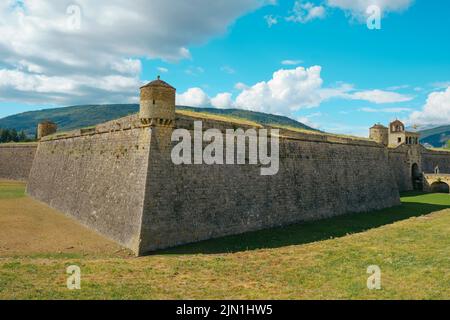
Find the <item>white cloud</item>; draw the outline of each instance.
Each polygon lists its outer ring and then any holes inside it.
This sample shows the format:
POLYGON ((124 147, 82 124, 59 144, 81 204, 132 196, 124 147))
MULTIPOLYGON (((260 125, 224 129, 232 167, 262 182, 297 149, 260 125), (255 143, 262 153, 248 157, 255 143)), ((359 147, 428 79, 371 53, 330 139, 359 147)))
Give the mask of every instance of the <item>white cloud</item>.
POLYGON ((130 92, 135 92, 137 88, 143 84, 139 79, 120 75, 111 75, 95 77, 80 75, 75 75, 71 77, 55 76, 49 76, 25 72, 18 70, 12 70, 0 69, 0 101, 13 101, 20 97, 20 101, 26 103, 61 104, 78 104, 86 102, 86 97, 89 97, 89 103, 106 103, 111 101, 137 102, 137 97, 130 95, 130 92))
POLYGON ((177 106, 178 105, 197 107, 203 107, 210 106, 210 99, 206 93, 200 88, 196 87, 189 89, 185 92, 181 94, 177 94, 176 99, 177 106))
POLYGON ((336 84, 338 85, 336 86, 324 88, 323 87, 320 91, 320 95, 322 100, 323 101, 334 98, 350 99, 350 94, 348 93, 355 91, 355 89, 353 85, 347 83, 343 83, 341 82, 336 84))
MULTIPOLYGON (((369 15, 367 11, 369 7, 374 6, 379 7, 380 11, 383 16, 391 12, 401 12, 409 8, 414 1, 415 0, 328 0, 324 1, 320 4, 316 4, 312 1, 298 0, 294 2, 294 7, 284 19, 287 21, 299 23, 306 23, 318 19, 324 19, 329 11, 335 8, 342 10, 353 19, 365 23, 369 15)), ((272 15, 266 15, 264 18, 269 27, 279 23, 279 18, 272 15)))
POLYGON ((278 18, 275 17, 271 15, 268 15, 264 16, 264 18, 269 28, 270 28, 274 25, 278 24, 278 18))
POLYGON ((382 13, 385 14, 389 12, 400 12, 408 8, 413 2, 413 0, 327 0, 327 6, 333 7, 341 9, 345 11, 355 18, 360 19, 366 17, 366 11, 369 6, 374 5, 380 7, 382 13))
POLYGON ((363 112, 374 113, 400 113, 409 112, 412 110, 409 108, 400 108, 402 107, 396 108, 383 108, 379 109, 366 107, 364 108, 358 109, 363 112))
POLYGON ((323 82, 320 75, 321 71, 321 66, 314 66, 306 69, 302 67, 289 70, 282 69, 274 73, 272 79, 266 82, 262 81, 242 91, 236 99, 236 106, 241 108, 278 114, 290 115, 301 108, 314 107, 319 105, 322 101, 320 91, 323 82))
POLYGON ((189 66, 185 71, 186 74, 193 76, 197 76, 204 73, 205 72, 204 68, 196 66, 189 66))
POLYGON ((221 66, 221 71, 226 73, 229 74, 233 74, 237 72, 232 68, 229 66, 223 66, 222 68, 221 66))
POLYGON ((315 19, 321 19, 325 17, 326 12, 325 7, 321 6, 316 6, 310 2, 302 3, 302 1, 296 1, 291 15, 286 18, 287 21, 297 22, 302 23, 306 23, 315 19))
POLYGON ((410 85, 399 85, 397 86, 392 86, 387 88, 387 90, 391 91, 400 90, 406 89, 410 88, 410 85))
POLYGON ((379 90, 371 90, 369 91, 362 91, 346 95, 347 98, 354 100, 362 100, 367 101, 378 104, 390 103, 394 103, 405 102, 413 100, 413 97, 406 95, 400 94, 395 92, 379 90))
POLYGON ((183 93, 177 94, 176 99, 177 106, 178 105, 197 107, 213 107, 221 109, 230 108, 234 107, 234 103, 232 98, 232 94, 227 92, 217 94, 215 97, 211 98, 205 93, 203 89, 196 87, 189 89, 183 93))
POLYGON ((211 105, 216 108, 222 109, 231 108, 235 105, 234 104, 232 97, 232 94, 226 92, 224 93, 220 93, 215 97, 211 99, 211 105))
MULTIPOLYGON (((379 90, 357 91, 352 85, 345 83, 339 83, 333 87, 323 87, 323 83, 320 66, 313 66, 308 68, 300 67, 292 69, 281 69, 275 72, 270 80, 262 81, 250 86, 242 83, 237 83, 234 88, 241 91, 233 101, 232 94, 227 92, 221 93, 214 98, 210 98, 201 88, 193 88, 178 96, 179 104, 195 106, 213 106, 219 108, 228 108, 232 107, 293 117, 298 110, 317 107, 323 102, 330 99, 360 100, 379 104, 409 101, 413 98, 395 92, 379 90)), ((367 108, 361 111, 372 112, 389 112, 394 113, 404 112, 410 109, 400 108, 371 109, 367 108)))
POLYGON ((320 125, 312 120, 313 118, 322 116, 322 115, 319 111, 318 113, 314 113, 306 116, 302 116, 297 119, 297 121, 302 123, 310 127, 315 129, 319 129, 320 127, 320 125))
POLYGON ((450 81, 445 81, 443 82, 436 82, 432 84, 433 87, 439 89, 445 89, 449 87, 450 87, 450 81))
POLYGON ((450 124, 450 86, 444 91, 433 92, 429 95, 426 103, 423 110, 414 112, 412 113, 408 122, 411 124, 422 125, 446 125, 450 124))
POLYGON ((248 88, 248 85, 245 84, 241 82, 237 82, 239 83, 236 83, 234 87, 235 89, 240 91, 244 90, 248 88))
MULTIPOLYGON (((114 77, 127 78, 127 82, 138 82, 142 67, 139 60, 143 58, 170 60, 190 58, 189 46, 202 43, 214 36, 226 32, 228 26, 237 18, 245 13, 272 2, 261 0, 234 0, 220 1, 198 0, 189 1, 181 0, 126 0, 93 1, 89 0, 22 0, 20 7, 15 0, 2 0, 0 6, 0 59, 4 76, 14 77, 13 71, 21 72, 24 77, 40 83, 39 87, 56 88, 38 96, 35 92, 23 91, 23 87, 17 85, 11 88, 16 78, 7 79, 2 82, 4 86, 0 88, 0 95, 4 100, 6 95, 10 101, 45 103, 78 103, 83 95, 85 102, 92 102, 97 99, 104 93, 97 83, 114 77), (70 83, 73 87, 72 93, 58 91, 60 85, 55 83, 56 78, 63 84, 70 83), (66 10, 75 3, 80 9, 79 29, 77 23, 72 23, 79 18, 74 12, 66 10)), ((135 95, 137 90, 133 88, 126 95, 129 100, 135 95)))
POLYGON ((301 108, 308 108, 318 106, 323 100, 321 92, 322 80, 320 76, 321 66, 314 66, 306 69, 302 67, 288 70, 282 69, 274 73, 272 79, 267 82, 263 81, 251 86, 239 83, 235 87, 242 91, 233 102, 231 93, 222 93, 211 99, 201 88, 192 88, 181 94, 177 95, 177 103, 181 105, 186 105, 198 107, 212 105, 219 108, 222 108, 234 106, 238 108, 277 114, 291 115, 301 108))
POLYGON ((141 73, 142 66, 140 60, 132 59, 124 59, 120 61, 113 61, 111 64, 111 70, 117 72, 121 74, 135 75, 141 73))
POLYGON ((298 65, 304 62, 301 60, 288 60, 290 59, 281 61, 282 66, 283 65, 290 66, 292 66, 298 65))
POLYGON ((162 73, 168 73, 169 71, 167 68, 163 67, 158 67, 157 70, 162 73))

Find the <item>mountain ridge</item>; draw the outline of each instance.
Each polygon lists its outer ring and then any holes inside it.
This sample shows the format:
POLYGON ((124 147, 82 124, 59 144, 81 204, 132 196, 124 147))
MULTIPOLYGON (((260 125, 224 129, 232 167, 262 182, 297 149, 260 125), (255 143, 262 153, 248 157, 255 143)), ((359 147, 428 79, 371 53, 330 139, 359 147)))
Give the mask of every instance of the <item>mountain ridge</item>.
POLYGON ((421 135, 421 140, 420 138, 421 143, 425 144, 426 143, 431 145, 434 147, 441 147, 445 146, 450 139, 450 125, 443 125, 439 126, 436 126, 436 127, 420 131, 421 135))
MULTIPOLYGON (((88 127, 130 115, 139 112, 139 104, 105 104, 103 105, 79 105, 57 108, 46 109, 34 111, 30 111, 10 116, 0 119, 0 128, 16 129, 18 131, 23 131, 30 136, 35 135, 37 123, 47 120, 55 122, 58 126, 58 131, 68 131, 88 127)), ((320 131, 287 117, 259 112, 237 109, 198 108, 185 106, 177 106, 177 110, 185 110, 202 113, 226 116, 248 120, 264 125, 270 125, 290 127, 313 131, 320 131)))

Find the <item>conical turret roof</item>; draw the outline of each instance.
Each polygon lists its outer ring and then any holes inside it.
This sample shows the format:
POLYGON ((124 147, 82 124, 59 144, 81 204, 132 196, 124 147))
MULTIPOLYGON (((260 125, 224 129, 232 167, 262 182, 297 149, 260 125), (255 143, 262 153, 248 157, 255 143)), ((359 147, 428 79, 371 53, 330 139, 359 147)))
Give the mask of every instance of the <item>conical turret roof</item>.
POLYGON ((386 129, 388 128, 379 123, 378 123, 376 124, 375 125, 370 128, 372 129, 386 129))
POLYGON ((160 76, 158 76, 156 80, 152 81, 145 85, 141 87, 141 89, 147 87, 162 87, 169 88, 175 90, 176 90, 175 88, 166 82, 160 79, 160 76))

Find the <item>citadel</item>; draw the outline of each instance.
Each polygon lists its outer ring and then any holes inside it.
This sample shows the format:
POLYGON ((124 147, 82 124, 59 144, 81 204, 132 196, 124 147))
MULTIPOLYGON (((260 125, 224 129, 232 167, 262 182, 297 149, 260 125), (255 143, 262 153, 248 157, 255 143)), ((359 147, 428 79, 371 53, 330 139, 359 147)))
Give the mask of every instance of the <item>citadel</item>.
MULTIPOLYGON (((158 78, 140 89, 140 113, 88 128, 64 133, 57 132, 56 125, 48 121, 38 125, 38 143, 0 145, 0 178, 26 181, 28 195, 73 218, 86 226, 132 250, 138 255, 173 246, 257 230, 351 213, 360 213, 400 205, 400 192, 414 190, 434 191, 448 188, 450 169, 450 153, 426 148, 419 143, 419 133, 405 131, 405 125, 397 119, 386 127, 378 123, 370 129, 370 139, 357 138, 271 127, 260 127, 218 119, 180 114, 175 111, 175 88, 158 78), (193 137, 195 121, 202 121, 203 131, 212 129, 225 135, 227 130, 243 129, 235 138, 242 141, 242 132, 251 129, 267 129, 270 137, 276 132, 279 140, 279 167, 276 175, 260 175, 261 164, 212 164, 190 165, 173 163, 171 153, 178 142, 171 139, 175 129, 187 130, 193 137)), ((246 146, 246 160, 256 148, 249 148, 249 140, 244 137, 246 146)), ((270 150, 270 138, 258 143, 270 150)))

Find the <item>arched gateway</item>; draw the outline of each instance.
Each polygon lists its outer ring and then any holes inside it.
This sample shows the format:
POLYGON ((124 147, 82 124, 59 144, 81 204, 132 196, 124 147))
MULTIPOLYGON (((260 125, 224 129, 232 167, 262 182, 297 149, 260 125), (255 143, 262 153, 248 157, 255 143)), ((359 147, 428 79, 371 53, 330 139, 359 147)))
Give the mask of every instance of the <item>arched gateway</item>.
POLYGON ((419 167, 417 163, 415 163, 412 165, 411 174, 413 189, 419 191, 423 190, 423 184, 422 175, 420 171, 419 167))
POLYGON ((447 183, 440 181, 436 182, 435 182, 429 187, 431 188, 431 192, 436 193, 450 193, 450 187, 447 183))

